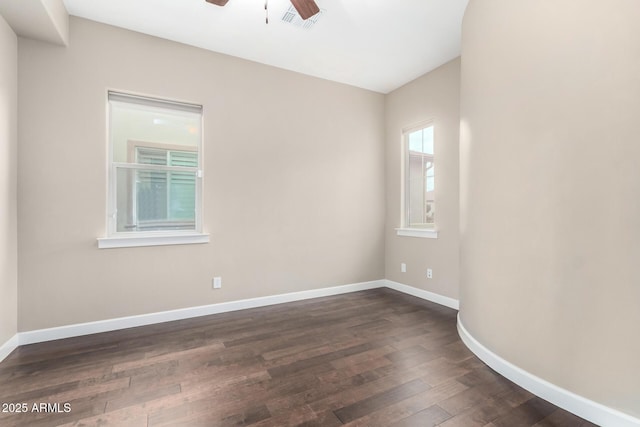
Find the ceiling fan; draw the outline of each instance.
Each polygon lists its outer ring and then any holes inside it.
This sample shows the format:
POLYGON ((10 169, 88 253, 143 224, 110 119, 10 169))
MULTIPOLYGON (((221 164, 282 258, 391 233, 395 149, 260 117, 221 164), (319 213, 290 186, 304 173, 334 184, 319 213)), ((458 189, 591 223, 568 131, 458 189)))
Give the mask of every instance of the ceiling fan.
MULTIPOLYGON (((318 5, 316 4, 314 0, 290 0, 292 4, 302 19, 305 20, 320 12, 318 5)), ((209 3, 214 4, 220 6, 224 6, 229 0, 205 0, 209 3)))

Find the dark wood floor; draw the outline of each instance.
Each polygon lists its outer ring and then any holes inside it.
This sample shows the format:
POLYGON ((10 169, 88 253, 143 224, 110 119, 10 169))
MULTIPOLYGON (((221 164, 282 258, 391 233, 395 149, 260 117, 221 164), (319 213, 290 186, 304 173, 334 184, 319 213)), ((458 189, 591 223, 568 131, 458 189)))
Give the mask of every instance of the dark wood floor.
POLYGON ((489 369, 466 348, 456 333, 456 311, 386 289, 374 290, 186 320, 21 347, 0 364, 0 403, 27 403, 28 413, 0 413, 0 426, 276 426, 473 426, 506 427, 589 426, 593 425, 525 391, 489 369), (50 403, 49 412, 33 412, 33 404, 50 403), (64 403, 70 404, 70 412, 65 412, 64 403))

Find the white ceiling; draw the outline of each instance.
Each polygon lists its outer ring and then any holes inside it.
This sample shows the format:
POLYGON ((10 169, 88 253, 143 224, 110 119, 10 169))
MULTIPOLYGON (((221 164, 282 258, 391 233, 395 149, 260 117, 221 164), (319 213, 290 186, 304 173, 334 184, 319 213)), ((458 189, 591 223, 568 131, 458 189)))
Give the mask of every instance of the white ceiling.
POLYGON ((468 0, 315 0, 324 13, 310 30, 282 22, 281 18, 290 5, 289 0, 268 0, 269 24, 265 24, 264 0, 230 0, 225 7, 219 7, 200 0, 63 0, 68 12, 73 15, 258 62, 383 93, 387 93, 460 55, 461 22, 468 0))

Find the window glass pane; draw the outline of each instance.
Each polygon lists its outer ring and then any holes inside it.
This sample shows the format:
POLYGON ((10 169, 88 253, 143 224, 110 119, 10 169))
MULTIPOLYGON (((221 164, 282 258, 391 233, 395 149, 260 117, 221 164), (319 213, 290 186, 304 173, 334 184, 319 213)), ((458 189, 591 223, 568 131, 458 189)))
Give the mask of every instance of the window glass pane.
POLYGON ((434 191, 434 166, 433 162, 429 161, 425 162, 426 172, 425 171, 426 187, 426 192, 429 193, 434 191))
POLYGON ((408 182, 409 190, 409 221, 410 225, 415 225, 423 223, 424 216, 425 194, 425 189, 424 185, 425 181, 423 158, 423 156, 419 154, 410 154, 409 159, 410 159, 408 172, 409 176, 408 182))
POLYGON ((189 220, 193 221, 195 218, 195 174, 186 172, 170 172, 169 204, 168 220, 189 220))
POLYGON ((416 131, 409 133, 409 150, 414 152, 430 154, 434 154, 433 149, 433 126, 431 126, 426 128, 416 131))
POLYGON ((435 201, 433 200, 427 200, 425 206, 425 223, 430 224, 434 224, 435 212, 435 201))
POLYGON ((120 168, 116 168, 116 175, 116 232, 127 232, 136 231, 136 222, 134 218, 133 206, 134 206, 132 189, 135 184, 135 170, 120 168))
POLYGON ((423 130, 423 152, 429 154, 433 155, 434 153, 434 130, 433 126, 431 126, 424 129, 423 130))
POLYGON ((195 198, 196 172, 187 172, 161 171, 142 168, 133 169, 121 167, 117 167, 117 195, 117 224, 116 228, 118 232, 165 230, 195 230, 195 198))
POLYGON ((419 153, 423 152, 423 134, 422 130, 418 130, 420 131, 415 131, 410 133, 409 136, 409 150, 415 152, 419 152, 419 153))
POLYGON ((168 178, 169 172, 153 170, 136 170, 136 180, 134 188, 136 200, 137 225, 139 229, 141 224, 147 222, 164 220, 168 219, 167 211, 168 193, 168 178))
POLYGON ((169 164, 170 166, 191 167, 197 167, 197 155, 195 152, 191 152, 171 151, 169 153, 170 157, 169 164))
POLYGON ((126 103, 118 101, 110 101, 111 127, 110 132, 113 154, 113 161, 123 163, 134 163, 135 159, 132 152, 132 146, 137 141, 176 146, 183 146, 196 152, 200 139, 200 131, 201 115, 193 112, 165 109, 158 107, 126 103))
POLYGON ((165 165, 167 164, 167 156, 168 152, 166 150, 154 149, 142 147, 136 147, 136 162, 142 164, 165 165))

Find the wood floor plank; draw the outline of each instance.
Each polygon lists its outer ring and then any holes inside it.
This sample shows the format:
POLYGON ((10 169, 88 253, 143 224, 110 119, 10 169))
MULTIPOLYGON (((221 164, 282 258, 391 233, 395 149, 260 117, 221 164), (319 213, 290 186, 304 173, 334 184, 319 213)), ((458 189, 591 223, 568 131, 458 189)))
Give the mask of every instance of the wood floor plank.
POLYGON ((438 403, 439 406, 450 414, 455 416, 487 400, 487 396, 478 389, 476 388, 470 388, 450 398, 438 403))
POLYGON ((431 388, 429 385, 418 379, 406 383, 395 387, 340 409, 334 411, 337 417, 345 424, 351 421, 390 405, 425 391, 431 388))
POLYGON ((288 364, 275 367, 268 369, 269 374, 273 377, 279 377, 295 373, 312 366, 317 365, 365 352, 374 348, 372 344, 365 343, 334 351, 288 364))
POLYGON ((373 412, 363 417, 357 419, 347 424, 350 427, 366 427, 375 426, 386 427, 407 418, 411 417, 445 399, 466 390, 465 386, 454 380, 450 380, 428 390, 373 412))
POLYGON ((393 424, 392 427, 412 427, 416 426, 427 427, 433 427, 438 425, 450 418, 452 415, 437 405, 433 405, 428 408, 416 413, 393 424))
POLYGON ((492 421, 493 424, 497 427, 521 427, 533 425, 546 418, 558 409, 558 408, 538 397, 532 397, 532 398, 523 403, 506 414, 492 421))
POLYGON ((104 412, 109 412, 129 406, 132 406, 143 403, 165 396, 179 394, 181 389, 179 384, 173 384, 173 385, 157 388, 149 389, 145 387, 137 390, 133 390, 121 397, 108 401, 104 412))
POLYGON ((472 407, 461 413, 451 417, 441 424, 442 427, 465 427, 484 426, 499 417, 513 410, 511 406, 505 402, 493 399, 488 399, 475 406, 472 407))
POLYGON ((575 415, 565 411, 559 410, 553 411, 553 413, 534 425, 533 427, 587 427, 591 424, 580 418, 575 415))
POLYGON ((377 289, 140 327, 19 347, 0 364, 0 402, 24 402, 28 404, 70 404, 71 412, 0 413, 1 427, 106 426, 251 426, 270 427, 405 426, 570 427, 591 427, 590 423, 547 403, 489 369, 466 348, 456 332, 456 311, 388 289, 377 289))

